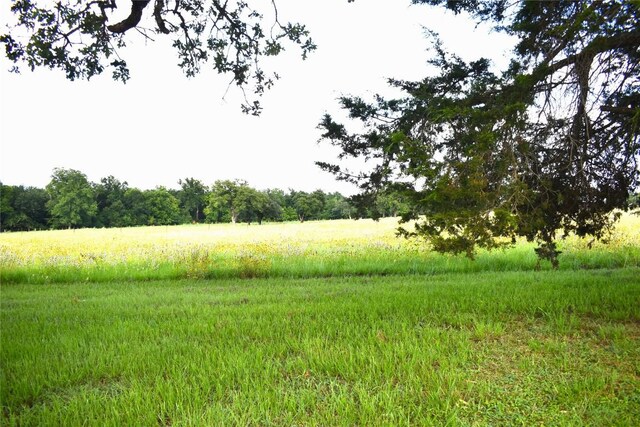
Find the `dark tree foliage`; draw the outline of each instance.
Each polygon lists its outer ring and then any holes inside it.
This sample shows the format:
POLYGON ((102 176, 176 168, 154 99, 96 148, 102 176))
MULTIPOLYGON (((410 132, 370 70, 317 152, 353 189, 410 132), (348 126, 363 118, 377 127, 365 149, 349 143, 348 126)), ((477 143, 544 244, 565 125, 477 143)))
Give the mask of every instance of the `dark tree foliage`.
POLYGON ((253 203, 253 211, 255 216, 255 220, 260 224, 265 220, 277 221, 281 220, 282 208, 275 199, 271 197, 271 193, 268 191, 262 191, 254 190, 253 203))
POLYGON ((149 215, 147 207, 147 199, 142 191, 136 188, 126 188, 123 199, 125 207, 125 212, 121 220, 125 226, 139 226, 148 224, 149 215))
POLYGON ((321 219, 325 204, 325 194, 321 190, 317 190, 311 193, 306 193, 308 192, 290 190, 290 200, 291 206, 295 211, 298 219, 301 223, 307 220, 321 219))
POLYGON ((322 168, 360 186, 359 200, 363 206, 375 204, 377 194, 394 189, 411 208, 402 220, 419 219, 413 231, 400 228, 402 235, 426 237, 437 251, 474 255, 477 247, 496 248, 520 236, 540 242, 537 254, 557 267, 556 231, 603 239, 616 219, 614 209, 626 209, 629 196, 638 183, 640 104, 640 10, 635 2, 543 2, 414 0, 418 3, 445 6, 456 13, 467 12, 480 21, 492 21, 497 29, 518 37, 510 67, 502 73, 493 72, 489 60, 481 59, 468 63, 446 51, 433 33, 435 57, 429 61, 440 74, 415 82, 390 80, 390 84, 406 92, 406 98, 389 100, 378 96, 371 103, 357 97, 343 97, 340 102, 352 118, 364 124, 365 131, 354 134, 327 114, 320 123, 324 138, 342 149, 341 157, 367 158, 374 165, 367 171, 353 173, 337 165, 318 163, 322 168))
POLYGON ((634 209, 634 213, 639 214, 640 214, 640 195, 639 193, 635 193, 630 196, 629 201, 629 207, 630 209, 634 209))
POLYGON ((125 195, 128 189, 128 183, 120 181, 112 176, 101 179, 101 182, 95 186, 94 191, 98 209, 97 220, 98 227, 121 227, 131 225, 127 220, 125 201, 125 195))
POLYGON ((178 195, 181 207, 188 212, 191 218, 192 222, 197 223, 201 222, 204 218, 204 209, 206 205, 206 200, 208 192, 206 186, 199 180, 192 178, 186 178, 184 181, 179 179, 178 183, 181 188, 181 190, 178 195))
POLYGON ((18 64, 24 64, 30 68, 43 67, 62 70, 68 79, 89 79, 111 68, 113 79, 125 82, 130 78, 130 72, 124 56, 126 43, 133 36, 143 37, 148 41, 163 37, 169 37, 178 55, 178 64, 187 76, 195 76, 205 65, 226 76, 244 91, 248 87, 255 95, 254 100, 246 96, 242 108, 246 112, 258 115, 260 108, 257 98, 278 79, 278 74, 264 71, 260 61, 262 57, 279 55, 289 43, 300 47, 304 59, 315 47, 306 28, 299 23, 281 22, 275 1, 265 2, 234 0, 227 1, 209 0, 134 0, 127 1, 103 0, 88 1, 70 0, 58 1, 14 0, 11 6, 15 21, 8 33, 0 35, 0 42, 4 43, 7 58, 15 64, 14 70, 18 70, 18 64), (125 18, 115 22, 125 9, 125 18))
POLYGON ((286 196, 283 190, 277 189, 268 189, 263 192, 268 197, 268 204, 266 213, 265 218, 272 221, 281 221, 286 220, 285 216, 286 200, 286 196))
POLYGON ((249 224, 255 221, 261 223, 263 218, 264 218, 263 211, 266 205, 267 199, 263 194, 247 185, 239 187, 233 205, 238 214, 237 219, 240 222, 245 222, 249 224))
POLYGON ((15 187, 11 186, 3 185, 0 181, 0 230, 4 231, 13 229, 9 226, 11 218, 15 215, 15 211, 13 207, 13 203, 14 197, 15 187))
POLYGON ((45 190, 33 187, 15 186, 7 186, 0 183, 0 231, 28 231, 48 228, 49 216, 46 205, 50 197, 45 190))

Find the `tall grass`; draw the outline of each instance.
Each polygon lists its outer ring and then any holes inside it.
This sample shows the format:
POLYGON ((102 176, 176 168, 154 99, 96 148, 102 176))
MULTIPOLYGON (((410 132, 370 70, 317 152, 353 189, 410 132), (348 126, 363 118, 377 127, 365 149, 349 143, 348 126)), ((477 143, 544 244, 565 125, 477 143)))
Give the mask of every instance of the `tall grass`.
MULTIPOLYGON (((367 220, 251 225, 199 225, 118 229, 54 231, 0 234, 0 279, 4 283, 62 283, 72 281, 107 282, 191 278, 248 278, 259 277, 302 278, 353 275, 434 274, 453 272, 526 271, 536 268, 536 259, 532 244, 522 241, 510 249, 489 252, 481 251, 474 262, 460 256, 441 255, 431 252, 423 242, 396 238, 394 233, 397 223, 393 218, 377 222, 367 220)), ((588 247, 588 242, 574 237, 561 241, 561 269, 571 270, 580 269, 617 268, 640 266, 640 217, 626 215, 607 245, 600 243, 588 247)))

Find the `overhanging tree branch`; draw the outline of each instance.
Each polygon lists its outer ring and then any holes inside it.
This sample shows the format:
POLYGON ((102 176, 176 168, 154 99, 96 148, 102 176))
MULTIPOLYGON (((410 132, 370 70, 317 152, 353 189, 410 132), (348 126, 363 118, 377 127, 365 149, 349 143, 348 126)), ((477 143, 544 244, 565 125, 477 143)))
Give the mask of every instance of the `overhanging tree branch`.
POLYGON ((640 30, 635 32, 625 33, 610 37, 596 37, 580 52, 569 56, 550 65, 542 64, 532 73, 535 75, 539 74, 544 76, 549 75, 567 66, 578 63, 582 58, 595 55, 616 49, 631 48, 636 48, 640 46, 640 30))
POLYGON ((159 31, 164 34, 169 34, 170 30, 168 29, 164 20, 162 16, 162 11, 164 8, 165 4, 164 0, 156 0, 154 7, 154 17, 158 27, 159 31))
POLYGON ((110 32, 119 34, 124 33, 129 30, 137 26, 141 20, 143 11, 145 7, 149 4, 150 0, 132 0, 132 4, 131 9, 129 16, 122 21, 118 23, 111 25, 107 27, 110 32))
POLYGON ((630 116, 634 116, 640 113, 640 108, 623 107, 609 106, 604 106, 600 107, 601 111, 630 116))

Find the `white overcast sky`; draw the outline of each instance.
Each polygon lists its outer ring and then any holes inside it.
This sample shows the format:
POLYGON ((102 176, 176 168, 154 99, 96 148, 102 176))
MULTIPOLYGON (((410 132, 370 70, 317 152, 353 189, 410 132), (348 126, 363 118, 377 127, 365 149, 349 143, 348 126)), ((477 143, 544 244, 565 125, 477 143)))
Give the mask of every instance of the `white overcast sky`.
MULTIPOLYGON (((337 97, 343 94, 367 96, 387 92, 386 78, 419 79, 427 74, 428 44, 422 27, 437 30, 448 49, 468 60, 491 56, 497 65, 506 64, 512 42, 506 35, 489 32, 486 26, 477 27, 464 16, 457 16, 438 8, 411 6, 409 0, 359 0, 352 4, 344 0, 305 1, 297 0, 278 0, 281 21, 294 20, 307 25, 318 48, 305 62, 290 48, 285 56, 274 59, 274 68, 282 78, 262 99, 264 110, 260 118, 241 114, 237 91, 232 87, 223 100, 229 79, 209 72, 190 79, 186 78, 178 67, 174 51, 159 44, 146 44, 142 37, 132 32, 128 49, 121 53, 130 65, 132 79, 125 85, 111 80, 109 74, 87 81, 70 82, 58 71, 24 69, 21 75, 7 73, 10 63, 0 53, 0 180, 5 184, 43 187, 49 182, 53 167, 80 169, 93 182, 110 175, 141 189, 163 186, 175 189, 180 178, 194 177, 209 185, 218 179, 244 179, 257 188, 339 191, 351 195, 355 189, 315 167, 314 161, 336 161, 337 151, 326 143, 318 144, 320 133, 316 126, 325 112, 338 113, 337 97)), ((0 20, 9 16, 10 0, 0 0, 0 20)), ((262 1, 268 8, 269 0, 255 0, 256 5, 262 1)))

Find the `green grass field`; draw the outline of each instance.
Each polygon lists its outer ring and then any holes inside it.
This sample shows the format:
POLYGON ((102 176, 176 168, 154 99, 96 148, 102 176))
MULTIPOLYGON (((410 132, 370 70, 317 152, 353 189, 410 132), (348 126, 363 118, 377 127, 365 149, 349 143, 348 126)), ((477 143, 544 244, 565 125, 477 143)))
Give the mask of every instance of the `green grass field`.
POLYGON ((0 345, 2 425, 192 425, 607 425, 640 426, 640 219, 626 216, 607 246, 571 238, 562 242, 561 271, 536 270, 532 246, 524 242, 509 250, 478 254, 477 261, 431 253, 425 246, 393 238, 394 221, 338 221, 296 224, 190 226, 0 234, 0 345))

